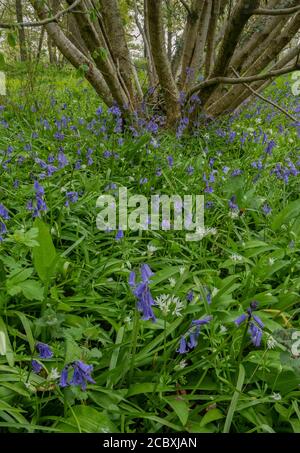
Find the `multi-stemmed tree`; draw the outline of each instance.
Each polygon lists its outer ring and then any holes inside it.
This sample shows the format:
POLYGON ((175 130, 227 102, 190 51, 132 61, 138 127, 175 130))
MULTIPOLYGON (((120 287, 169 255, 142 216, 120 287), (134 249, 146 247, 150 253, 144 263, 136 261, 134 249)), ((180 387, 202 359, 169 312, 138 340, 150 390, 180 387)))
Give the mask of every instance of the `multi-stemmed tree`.
MULTIPOLYGON (((182 104, 193 102, 195 107, 188 109, 191 119, 200 111, 214 117, 235 109, 251 95, 266 86, 274 77, 300 68, 298 61, 300 49, 298 33, 300 28, 300 11, 299 0, 270 0, 264 2, 260 0, 127 0, 128 7, 131 12, 145 52, 148 87, 141 87, 120 6, 126 0, 71 0, 61 1, 29 0, 36 17, 36 22, 18 23, 19 29, 30 26, 44 26, 53 43, 73 66, 82 70, 86 78, 107 105, 115 103, 129 113, 148 103, 153 105, 153 98, 158 106, 166 115, 168 126, 174 125, 180 117, 182 104), (66 14, 72 20, 74 33, 67 33, 64 26, 66 14), (176 20, 176 30, 171 29, 176 20)), ((1 28, 14 28, 17 24, 1 23, 1 28)))

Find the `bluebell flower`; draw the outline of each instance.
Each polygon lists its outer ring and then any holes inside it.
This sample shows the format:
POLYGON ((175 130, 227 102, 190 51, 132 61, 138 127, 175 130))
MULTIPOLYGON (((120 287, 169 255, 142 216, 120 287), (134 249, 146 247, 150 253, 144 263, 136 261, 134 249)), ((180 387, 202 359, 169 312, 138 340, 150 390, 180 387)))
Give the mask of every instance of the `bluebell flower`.
POLYGON ((136 284, 135 286, 135 281, 136 275, 134 271, 132 271, 131 273, 130 271, 129 280, 129 284, 131 288, 135 288, 136 284))
POLYGON ((32 360, 31 363, 32 368, 34 373, 37 374, 39 374, 42 369, 43 368, 41 364, 35 360, 32 360))
POLYGON ((276 145, 275 141, 274 140, 270 140, 272 141, 269 141, 265 149, 265 152, 270 155, 271 155, 273 149, 276 145))
POLYGON ((70 203, 74 203, 78 201, 78 192, 74 191, 68 191, 70 192, 66 192, 66 198, 65 206, 67 206, 68 207, 70 203))
POLYGON ((187 168, 187 171, 188 175, 192 175, 194 173, 194 169, 190 164, 187 168))
POLYGON ((10 218, 9 213, 8 215, 8 210, 5 208, 3 204, 0 204, 0 217, 5 220, 9 220, 10 218))
POLYGON ((228 203, 229 204, 229 208, 232 210, 234 210, 238 209, 238 205, 236 203, 236 197, 234 194, 230 199, 228 203))
POLYGON ((39 352, 39 358, 44 359, 51 358, 53 355, 53 353, 51 349, 47 344, 40 342, 36 344, 36 348, 39 352))
POLYGON ((272 210, 270 206, 268 204, 264 204, 262 208, 262 212, 263 211, 265 215, 269 215, 270 214, 272 210))
POLYGON ((171 156, 167 156, 167 160, 170 168, 174 165, 174 160, 172 156, 170 155, 171 156))
POLYGON ((233 177, 241 175, 243 173, 242 170, 238 169, 236 169, 232 171, 231 176, 233 177))
POLYGON ((91 376, 91 372, 93 371, 93 367, 94 366, 85 364, 81 361, 77 361, 72 364, 74 371, 73 376, 70 381, 70 385, 80 385, 82 390, 86 390, 87 382, 93 383, 94 384, 96 383, 91 376))
POLYGON ((119 229, 116 235, 115 240, 117 240, 117 241, 123 238, 124 237, 124 233, 122 229, 119 229))
POLYGON ((201 326, 208 324, 211 320, 213 316, 205 316, 204 318, 197 320, 193 320, 187 332, 184 336, 181 337, 179 348, 177 351, 181 354, 187 353, 188 352, 196 347, 198 343, 198 340, 200 333, 201 326), (186 338, 190 338, 187 344, 186 338))
POLYGON ((188 302, 192 302, 194 297, 193 290, 190 290, 187 295, 186 298, 188 302))
POLYGON ((108 112, 115 116, 121 116, 121 111, 119 107, 115 105, 115 106, 110 107, 108 110, 108 112))
POLYGON ((69 367, 67 366, 65 367, 64 367, 61 373, 60 380, 60 387, 64 388, 68 386, 69 385, 68 381, 69 367))
POLYGON ((190 332, 189 336, 189 340, 188 345, 189 349, 194 349, 198 344, 198 338, 200 334, 200 327, 197 327, 195 330, 190 332))
POLYGON ((152 306, 156 304, 152 297, 149 287, 150 277, 154 275, 150 268, 146 263, 141 266, 141 277, 142 281, 138 284, 135 283, 135 273, 131 272, 129 280, 129 284, 132 290, 138 301, 137 304, 137 308, 142 314, 142 320, 151 320, 155 323, 156 319, 152 309, 152 306))
POLYGON ((249 334, 250 332, 251 340, 254 346, 259 347, 261 343, 262 335, 262 330, 257 326, 253 323, 250 323, 249 334))
POLYGON ((187 346, 186 340, 184 336, 182 336, 180 342, 179 349, 176 351, 180 353, 178 354, 183 354, 189 352, 189 350, 187 346))
POLYGON ((194 325, 205 325, 209 323, 212 319, 212 317, 210 314, 209 316, 205 316, 204 318, 197 320, 193 320, 191 324, 194 325))
POLYGON ((68 166, 68 160, 62 149, 61 149, 58 154, 58 159, 57 157, 58 162, 58 166, 60 169, 64 168, 67 164, 68 166))
POLYGON ((88 365, 78 360, 64 367, 61 373, 60 382, 60 387, 64 388, 68 386, 80 386, 83 391, 86 390, 87 382, 95 384, 96 383, 91 376, 93 369, 93 365, 88 365), (70 380, 69 378, 69 372, 73 367, 73 374, 70 380))
POLYGON ((242 314, 237 318, 234 320, 236 321, 234 321, 237 326, 239 326, 249 317, 244 313, 242 314))
POLYGON ((235 319, 235 323, 238 327, 244 323, 247 320, 249 327, 249 332, 252 342, 254 346, 258 347, 260 346, 263 333, 264 324, 260 318, 252 312, 258 309, 258 304, 256 301, 252 301, 249 307, 247 308, 246 313, 241 314, 239 317, 235 319))

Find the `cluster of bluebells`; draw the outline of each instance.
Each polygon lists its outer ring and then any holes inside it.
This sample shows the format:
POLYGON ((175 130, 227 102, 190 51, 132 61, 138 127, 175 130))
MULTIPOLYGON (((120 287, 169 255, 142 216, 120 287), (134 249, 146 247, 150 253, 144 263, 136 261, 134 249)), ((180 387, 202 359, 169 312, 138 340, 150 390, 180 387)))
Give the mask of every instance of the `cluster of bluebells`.
POLYGON ((213 316, 207 316, 202 319, 192 321, 190 327, 186 333, 186 334, 181 337, 179 347, 180 348, 176 351, 180 354, 184 354, 189 352, 195 348, 197 346, 198 342, 198 338, 200 334, 201 326, 207 324, 211 321, 212 317, 213 316))
POLYGON ((263 332, 264 325, 260 318, 252 312, 258 309, 258 303, 254 300, 247 309, 247 311, 241 315, 234 321, 237 326, 241 325, 246 321, 249 328, 249 332, 252 342, 254 346, 259 347, 261 343, 263 332))
POLYGON ((9 220, 10 216, 9 217, 8 211, 4 206, 3 204, 0 204, 0 242, 3 241, 3 235, 7 233, 7 229, 6 225, 3 220, 9 220))
POLYGON ((83 391, 86 391, 87 383, 91 383, 95 384, 96 383, 91 376, 93 369, 93 365, 88 365, 79 360, 77 360, 70 364, 66 365, 63 369, 61 373, 60 382, 60 387, 64 388, 70 386, 80 386, 83 391), (72 376, 70 376, 70 371, 72 371, 72 376))
MULTIPOLYGON (((41 359, 48 359, 53 357, 53 353, 49 345, 46 344, 41 342, 36 343, 36 348, 39 353, 38 358, 41 359)), ((32 368, 34 372, 34 373, 39 374, 43 367, 42 366, 40 362, 34 359, 33 359, 31 363, 32 368)))
POLYGON ((42 214, 40 213, 47 211, 47 206, 45 202, 44 197, 45 192, 43 187, 36 181, 34 182, 35 196, 35 203, 32 199, 27 204, 27 209, 31 212, 32 212, 33 217, 38 217, 42 214))
POLYGON ((131 272, 129 278, 129 284, 134 294, 137 299, 137 307, 138 311, 142 313, 142 320, 152 320, 153 322, 157 321, 153 312, 152 307, 156 303, 152 297, 149 286, 150 277, 154 275, 150 268, 146 263, 141 266, 141 282, 136 285, 136 276, 135 272, 131 272))
POLYGON ((66 197, 65 206, 68 207, 70 206, 70 203, 76 203, 78 200, 78 192, 74 191, 68 191, 70 192, 66 192, 66 197))
MULTIPOLYGON (((270 174, 275 176, 278 180, 282 180, 285 184, 288 184, 290 176, 294 176, 294 177, 299 175, 299 171, 296 167, 294 163, 289 159, 288 159, 285 166, 281 163, 277 163, 274 168, 270 171, 270 174)), ((299 161, 295 164, 300 167, 300 161, 299 161)))

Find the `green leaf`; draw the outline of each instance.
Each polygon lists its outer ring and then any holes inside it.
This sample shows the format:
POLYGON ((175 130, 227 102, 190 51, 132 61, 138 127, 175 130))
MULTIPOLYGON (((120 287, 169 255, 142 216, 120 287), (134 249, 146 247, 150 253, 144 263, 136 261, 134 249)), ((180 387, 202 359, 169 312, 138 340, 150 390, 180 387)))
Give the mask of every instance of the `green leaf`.
POLYGON ((49 279, 54 270, 55 263, 57 256, 55 248, 53 244, 52 238, 47 225, 41 220, 37 218, 34 223, 35 227, 38 228, 38 234, 37 239, 39 243, 39 247, 35 247, 33 250, 33 258, 34 266, 40 278, 45 284, 49 279))
POLYGON ((27 280, 19 284, 20 285, 21 291, 28 300, 35 300, 42 301, 44 298, 44 289, 40 284, 38 281, 32 280, 27 280))
POLYGON ((0 318, 0 329, 1 343, 2 351, 0 351, 1 356, 2 355, 6 355, 6 358, 8 363, 12 368, 14 365, 14 356, 13 351, 7 331, 6 325, 1 316, 0 318))
POLYGON ((229 408, 226 419, 223 431, 223 433, 229 433, 234 413, 236 409, 239 397, 240 397, 242 387, 244 382, 245 376, 245 371, 244 367, 240 363, 239 368, 239 373, 237 381, 236 390, 233 395, 229 408))
POLYGON ((21 321, 26 334, 27 339, 30 347, 31 353, 33 353, 35 349, 35 343, 32 332, 29 320, 28 319, 25 315, 25 314, 18 311, 13 312, 19 317, 21 321))
POLYGON ((289 203, 282 211, 277 214, 273 220, 272 224, 272 228, 275 232, 276 231, 284 224, 290 223, 289 222, 293 219, 300 215, 300 199, 299 199, 289 203))
POLYGON ((179 396, 176 396, 172 397, 163 398, 172 408, 180 420, 183 426, 185 426, 188 420, 189 414, 189 407, 185 400, 181 397, 179 396))
POLYGON ((208 411, 203 417, 201 420, 200 425, 200 427, 204 427, 206 425, 214 421, 224 418, 224 415, 219 409, 215 408, 214 409, 208 410, 208 411))
POLYGON ((75 406, 71 408, 71 416, 67 417, 63 422, 59 423, 56 427, 60 429, 63 432, 68 432, 73 433, 77 432, 84 433, 117 433, 118 431, 114 424, 104 412, 99 412, 95 409, 91 407, 87 406, 75 406))

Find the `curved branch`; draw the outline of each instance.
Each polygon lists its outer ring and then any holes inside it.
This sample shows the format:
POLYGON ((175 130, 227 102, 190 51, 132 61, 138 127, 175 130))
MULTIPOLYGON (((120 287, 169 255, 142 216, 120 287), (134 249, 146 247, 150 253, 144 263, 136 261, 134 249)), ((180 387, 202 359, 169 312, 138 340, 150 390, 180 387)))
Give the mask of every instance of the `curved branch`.
POLYGON ((271 16, 284 15, 290 15, 296 13, 300 11, 300 6, 295 6, 295 7, 279 9, 275 9, 273 10, 269 9, 259 8, 253 11, 253 14, 256 15, 267 15, 271 16))
POLYGON ((242 84, 249 83, 261 80, 265 80, 271 78, 281 75, 296 71, 296 70, 300 70, 300 63, 296 63, 295 65, 284 68, 277 70, 271 71, 264 74, 245 77, 236 78, 226 77, 216 77, 203 81, 196 85, 189 91, 187 95, 188 100, 192 95, 206 87, 211 86, 218 84, 242 84))
MULTIPOLYGON (((243 85, 257 97, 260 99, 276 108, 283 113, 289 118, 295 122, 296 123, 298 122, 296 118, 292 116, 289 112, 282 107, 276 103, 270 100, 264 96, 259 93, 255 90, 248 84, 247 83, 243 83, 243 85)), ((240 79, 240 75, 237 72, 232 66, 231 68, 232 70, 237 77, 238 78, 240 79)))
POLYGON ((179 0, 180 2, 184 7, 190 16, 192 13, 192 12, 188 4, 185 0, 179 0))
POLYGON ((9 23, 4 23, 0 22, 0 28, 5 29, 11 29, 21 27, 36 27, 43 26, 52 22, 56 22, 64 15, 72 11, 82 0, 75 0, 70 6, 51 17, 40 21, 34 22, 9 23))

